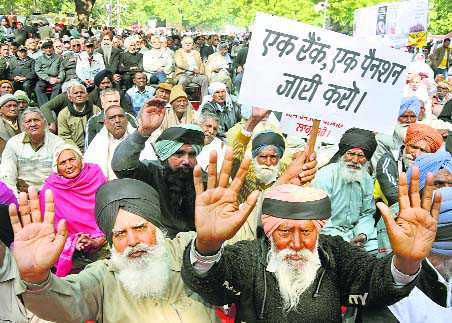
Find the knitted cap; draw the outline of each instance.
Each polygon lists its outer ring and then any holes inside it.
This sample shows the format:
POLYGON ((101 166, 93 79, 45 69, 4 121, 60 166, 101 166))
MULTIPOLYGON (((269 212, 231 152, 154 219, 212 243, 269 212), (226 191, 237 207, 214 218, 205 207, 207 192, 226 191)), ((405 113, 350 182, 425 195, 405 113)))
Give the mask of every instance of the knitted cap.
POLYGON ((186 93, 181 85, 177 85, 172 88, 169 100, 170 104, 171 103, 177 99, 181 97, 185 97, 188 101, 188 97, 186 93))

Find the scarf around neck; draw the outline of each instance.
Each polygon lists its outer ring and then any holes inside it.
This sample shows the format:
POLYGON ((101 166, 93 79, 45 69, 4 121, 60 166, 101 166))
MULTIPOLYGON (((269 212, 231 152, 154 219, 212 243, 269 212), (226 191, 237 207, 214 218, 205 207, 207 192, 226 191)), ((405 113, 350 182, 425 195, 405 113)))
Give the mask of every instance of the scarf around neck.
POLYGON ((93 103, 88 100, 87 100, 85 104, 84 109, 81 111, 77 111, 74 106, 72 102, 69 103, 68 106, 69 111, 71 115, 72 116, 76 117, 80 117, 87 116, 87 120, 88 119, 93 115, 93 103))

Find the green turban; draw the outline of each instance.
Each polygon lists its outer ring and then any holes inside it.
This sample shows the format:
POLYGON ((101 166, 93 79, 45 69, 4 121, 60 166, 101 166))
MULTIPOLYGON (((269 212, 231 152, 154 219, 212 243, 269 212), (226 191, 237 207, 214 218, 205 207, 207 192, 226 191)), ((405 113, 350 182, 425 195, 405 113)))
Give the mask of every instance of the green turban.
POLYGON ((157 155, 161 161, 165 161, 180 149, 184 144, 191 145, 197 156, 201 151, 204 144, 204 134, 202 130, 198 125, 191 124, 182 125, 168 128, 169 129, 164 130, 153 145, 157 155))

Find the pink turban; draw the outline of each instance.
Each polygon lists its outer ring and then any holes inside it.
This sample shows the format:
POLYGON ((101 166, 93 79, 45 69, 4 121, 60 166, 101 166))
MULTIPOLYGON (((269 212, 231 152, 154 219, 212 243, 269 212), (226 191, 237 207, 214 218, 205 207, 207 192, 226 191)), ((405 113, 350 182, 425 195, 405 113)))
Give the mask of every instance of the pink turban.
POLYGON ((311 220, 318 231, 324 226, 331 213, 330 205, 330 201, 327 194, 322 190, 310 187, 302 187, 290 184, 285 184, 270 188, 264 195, 264 201, 262 207, 262 222, 264 231, 267 237, 270 237, 275 230, 282 224, 290 220, 311 220))

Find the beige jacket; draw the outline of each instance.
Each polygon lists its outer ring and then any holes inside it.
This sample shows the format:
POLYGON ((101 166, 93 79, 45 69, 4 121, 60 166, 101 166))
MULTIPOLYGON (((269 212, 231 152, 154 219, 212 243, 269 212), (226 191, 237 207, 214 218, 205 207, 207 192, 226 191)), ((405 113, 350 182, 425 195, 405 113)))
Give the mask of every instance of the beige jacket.
POLYGON ((219 72, 214 72, 215 69, 221 69, 224 71, 219 71, 224 73, 225 71, 228 75, 227 71, 229 67, 225 57, 218 52, 211 54, 208 58, 206 65, 206 75, 211 79, 219 72))
POLYGON ((182 258, 184 249, 194 236, 193 232, 181 233, 174 239, 166 241, 172 262, 171 284, 166 299, 160 301, 151 299, 137 300, 125 290, 116 276, 117 274, 107 260, 100 260, 86 267, 81 273, 61 278, 51 275, 49 281, 45 283, 34 291, 27 290, 23 296, 28 308, 34 313, 45 319, 68 323, 78 323, 90 320, 106 323, 120 322, 137 323, 147 322, 160 323, 192 322, 203 323, 218 322, 212 307, 203 303, 198 295, 188 289, 183 282, 181 276, 182 258))
MULTIPOLYGON (((187 55, 189 55, 182 49, 180 49, 175 52, 174 56, 175 66, 175 71, 176 77, 181 75, 185 73, 185 72, 189 72, 189 64, 187 59, 187 55)), ((191 53, 193 53, 200 74, 204 74, 205 72, 205 68, 200 55, 196 50, 192 50, 191 53)))
MULTIPOLYGON (((84 151, 85 141, 85 136, 88 119, 88 116, 78 117, 72 115, 66 106, 58 115, 58 135, 68 143, 78 147, 82 152, 84 151)), ((93 111, 92 115, 95 115, 101 112, 100 108, 94 105, 93 106, 93 111)))
POLYGON ((187 109, 183 116, 181 120, 179 120, 176 114, 173 109, 174 108, 168 108, 167 107, 165 116, 161 126, 160 127, 161 133, 165 130, 170 127, 187 124, 195 123, 195 114, 192 106, 190 102, 189 101, 187 109))

